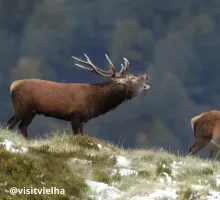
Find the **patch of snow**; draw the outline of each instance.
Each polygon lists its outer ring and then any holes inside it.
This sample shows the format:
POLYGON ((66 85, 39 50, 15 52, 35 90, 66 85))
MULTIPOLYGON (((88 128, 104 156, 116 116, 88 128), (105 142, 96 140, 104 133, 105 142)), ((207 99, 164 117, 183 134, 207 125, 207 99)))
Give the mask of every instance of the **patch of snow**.
POLYGON ((102 149, 102 145, 101 144, 97 144, 98 148, 101 149, 102 149))
POLYGON ((158 179, 160 183, 165 183, 165 179, 164 178, 160 178, 158 179))
POLYGON ((186 164, 186 162, 182 162, 182 161, 179 162, 173 161, 172 165, 171 163, 172 175, 175 176, 179 173, 178 171, 180 167, 186 164))
POLYGON ((97 148, 98 146, 99 150, 104 149, 110 151, 112 151, 110 149, 106 147, 102 147, 102 145, 101 144, 97 144, 97 148))
POLYGON ((87 153, 87 155, 92 157, 96 157, 98 155, 95 153, 89 153, 91 152, 87 153))
POLYGON ((68 160, 68 162, 75 163, 77 163, 86 165, 89 164, 87 165, 92 165, 92 161, 83 159, 76 158, 72 158, 68 160))
POLYGON ((220 174, 218 173, 214 173, 213 175, 213 179, 214 178, 216 182, 216 183, 217 188, 220 184, 220 174))
POLYGON ((210 185, 204 186, 206 185, 191 185, 192 188, 199 191, 199 190, 203 190, 206 189, 210 187, 210 185))
POLYGON ((4 146, 6 150, 14 153, 24 153, 28 151, 28 149, 24 147, 15 148, 14 145, 15 144, 11 141, 5 139, 3 142, 0 142, 0 146, 4 146))
POLYGON ((180 173, 176 170, 172 169, 172 175, 174 176, 176 176, 180 173))
POLYGON ((103 148, 106 150, 111 151, 109 148, 105 147, 103 148))
POLYGON ((174 179, 173 181, 173 177, 168 174, 169 173, 163 172, 162 175, 162 177, 158 178, 158 181, 161 183, 165 183, 170 185, 173 184, 171 185, 176 185, 177 183, 174 179))
POLYGON ((164 189, 158 189, 156 190, 152 193, 147 196, 135 196, 130 199, 132 200, 154 200, 162 198, 168 198, 170 200, 176 200, 177 198, 176 189, 168 188, 164 189))
POLYGON ((96 144, 91 142, 87 144, 91 145, 89 146, 97 146, 98 148, 100 147, 96 144))
POLYGON ((168 184, 171 184, 172 183, 172 179, 171 175, 170 177, 168 173, 164 172, 163 173, 163 174, 165 177, 168 184))
POLYGON ((169 198, 171 200, 171 199, 175 199, 177 198, 176 189, 168 188, 164 189, 158 189, 154 191, 154 192, 149 195, 149 200, 153 199, 162 198, 169 198))
POLYGON ((149 200, 149 197, 141 196, 137 195, 139 196, 135 196, 130 199, 131 200, 149 200))
POLYGON ((139 173, 137 171, 129 169, 123 168, 122 169, 118 169, 117 171, 117 169, 113 169, 112 171, 112 175, 116 175, 114 174, 118 173, 122 176, 136 175, 139 173))
POLYGON ((113 200, 118 198, 122 196, 123 192, 122 192, 116 188, 108 185, 104 183, 88 180, 86 180, 87 185, 89 186, 93 193, 93 194, 90 195, 90 197, 96 200, 113 200))
POLYGON ((204 167, 209 167, 211 165, 206 163, 201 163, 201 166, 204 167))
POLYGON ((116 165, 119 167, 128 167, 130 164, 132 162, 125 157, 123 156, 118 156, 116 157, 117 161, 116 159, 116 165))
POLYGON ((213 190, 209 190, 209 192, 206 198, 206 200, 219 200, 220 198, 220 192, 215 191, 213 190))

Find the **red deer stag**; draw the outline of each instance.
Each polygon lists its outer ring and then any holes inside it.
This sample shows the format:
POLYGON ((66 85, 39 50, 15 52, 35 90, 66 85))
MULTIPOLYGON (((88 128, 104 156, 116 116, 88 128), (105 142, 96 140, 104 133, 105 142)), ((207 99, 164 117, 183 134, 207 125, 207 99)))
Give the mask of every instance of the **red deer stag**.
POLYGON ((12 83, 10 87, 10 92, 14 109, 14 115, 8 120, 7 125, 8 129, 12 129, 17 124, 23 136, 27 139, 27 128, 37 114, 41 114, 47 117, 52 117, 71 122, 72 130, 75 134, 83 133, 83 124, 89 121, 90 119, 95 118, 115 108, 125 101, 131 99, 136 96, 141 92, 150 88, 146 83, 150 76, 146 74, 131 74, 127 73, 129 64, 128 60, 124 57, 124 64, 119 72, 115 72, 115 68, 110 59, 106 56, 110 66, 108 71, 100 69, 93 64, 88 56, 85 53, 86 61, 84 61, 72 56, 73 59, 77 60, 80 64, 74 64, 79 67, 111 79, 111 81, 98 84, 68 83, 60 83, 37 79, 28 79, 18 80, 12 83))
POLYGON ((188 156, 189 155, 193 155, 195 154, 203 148, 209 143, 210 147, 210 150, 208 158, 211 159, 215 159, 218 157, 220 145, 220 111, 218 111, 212 110, 214 111, 209 111, 201 114, 191 119, 191 125, 194 133, 195 141, 192 147, 189 148, 188 156))

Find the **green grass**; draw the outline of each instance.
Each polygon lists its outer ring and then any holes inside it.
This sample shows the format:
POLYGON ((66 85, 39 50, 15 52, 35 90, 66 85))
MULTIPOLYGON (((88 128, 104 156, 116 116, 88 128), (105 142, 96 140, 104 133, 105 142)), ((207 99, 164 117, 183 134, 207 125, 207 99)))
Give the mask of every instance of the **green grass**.
MULTIPOLYGON (((187 157, 171 154, 162 149, 157 150, 149 149, 132 149, 126 150, 115 146, 105 141, 99 140, 93 137, 85 136, 76 136, 67 133, 55 132, 45 139, 33 140, 26 141, 17 133, 0 128, 0 143, 7 139, 13 142, 16 148, 23 147, 29 148, 26 153, 13 153, 5 150, 4 146, 0 146, 0 199, 16 199, 20 200, 29 199, 39 200, 60 199, 78 199, 82 200, 95 199, 89 195, 94 194, 86 184, 86 180, 91 180, 104 183, 116 188, 125 194, 120 199, 130 199, 135 196, 148 196, 158 189, 175 188, 178 195, 178 200, 189 199, 197 199, 202 196, 203 198, 207 195, 209 190, 220 191, 220 186, 217 186, 214 176, 215 173, 220 173, 220 164, 216 161, 203 160, 196 157, 187 157), (47 188, 53 187, 65 189, 65 195, 19 195, 11 196, 8 190, 12 187, 24 188, 22 187, 47 188), (120 167, 116 165, 116 158, 118 155, 127 157, 131 162, 129 166, 120 167), (119 171, 123 168, 137 171, 137 175, 122 176, 119 171), (177 174, 174 173, 173 162, 183 162, 175 170, 177 174), (205 187, 209 184, 209 188, 198 190, 192 186, 201 185, 205 187), (171 183, 167 183, 166 176, 169 176, 172 181, 171 183), (112 174, 113 170, 117 170, 117 173, 112 174), (103 146, 99 149, 98 144, 103 146)), ((169 199, 166 196, 158 199, 169 199)))
POLYGON ((196 200, 200 199, 201 195, 197 192, 199 191, 196 191, 189 187, 184 187, 182 188, 177 192, 179 196, 179 200, 196 200))
MULTIPOLYGON (((77 158, 91 160, 94 167, 112 166, 115 162, 114 156, 110 158, 111 153, 100 151, 96 144, 103 143, 94 138, 86 136, 78 136, 76 137, 72 135, 58 133, 53 135, 49 139, 34 141, 35 140, 25 141, 19 134, 11 132, 7 130, 1 129, 0 132, 0 139, 1 143, 5 139, 13 141, 16 147, 23 146, 29 149, 27 153, 13 153, 5 150, 4 146, 1 146, 0 151, 0 184, 2 183, 0 190, 0 196, 4 197, 4 199, 11 199, 12 197, 9 193, 9 189, 12 187, 24 188, 25 187, 41 188, 43 187, 47 188, 54 187, 62 189, 65 189, 65 195, 19 195, 13 196, 13 199, 20 199, 18 200, 27 199, 68 199, 72 198, 77 199, 89 199, 87 194, 88 188, 85 182, 85 178, 88 177, 90 171, 87 166, 80 166, 80 164, 68 162, 72 158, 77 158)), ((110 150, 115 151, 112 145, 103 142, 110 150)))
MULTIPOLYGON (((57 195, 50 196, 55 199, 68 199, 68 197, 72 196, 80 198, 83 198, 83 193, 87 191, 87 187, 82 178, 76 173, 70 173, 70 171, 66 165, 64 160, 60 159, 55 156, 50 154, 48 155, 44 153, 33 153, 17 154, 11 153, 1 148, 0 153, 0 172, 1 170, 0 179, 0 183, 8 183, 0 188, 0 194, 5 196, 5 198, 11 195, 6 193, 10 188, 15 186, 21 188, 25 187, 30 186, 37 188, 44 186, 49 188, 50 187, 65 188, 66 195, 57 195)), ((25 195, 18 195, 17 199, 25 199, 25 195)), ((43 195, 39 195, 39 199, 45 199, 43 195)), ((34 199, 34 195, 30 195, 30 198, 34 199)))
POLYGON ((163 160, 158 163, 157 164, 156 175, 159 176, 163 175, 163 173, 167 173, 168 175, 172 176, 172 170, 170 165, 171 164, 166 161, 168 160, 163 160))

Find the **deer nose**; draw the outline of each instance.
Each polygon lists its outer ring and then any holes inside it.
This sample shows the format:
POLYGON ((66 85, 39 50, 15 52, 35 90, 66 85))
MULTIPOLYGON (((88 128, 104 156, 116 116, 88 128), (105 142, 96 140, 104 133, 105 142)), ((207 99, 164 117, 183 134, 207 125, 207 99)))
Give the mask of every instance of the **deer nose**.
POLYGON ((145 74, 144 77, 147 81, 148 80, 150 79, 150 76, 147 74, 145 74))

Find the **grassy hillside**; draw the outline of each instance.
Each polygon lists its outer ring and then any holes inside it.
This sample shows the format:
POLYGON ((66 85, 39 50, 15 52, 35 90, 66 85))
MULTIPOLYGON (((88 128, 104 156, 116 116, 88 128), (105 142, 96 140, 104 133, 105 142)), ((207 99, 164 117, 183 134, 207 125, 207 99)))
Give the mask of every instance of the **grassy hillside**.
POLYGON ((131 200, 176 199, 180 200, 195 199, 220 199, 220 165, 218 162, 203 160, 196 158, 175 156, 163 150, 138 149, 126 150, 114 146, 104 141, 102 141, 86 136, 75 136, 64 133, 54 133, 47 139, 34 141, 25 141, 19 134, 2 129, 0 130, 0 199, 16 199, 20 200, 27 199, 34 200, 59 199, 63 200, 68 199, 111 200, 117 199, 120 200, 126 199, 131 200), (13 196, 10 193, 10 187, 25 188, 48 188, 55 187, 61 189, 65 189, 65 194, 58 194, 54 195, 44 194, 17 194, 13 196))

